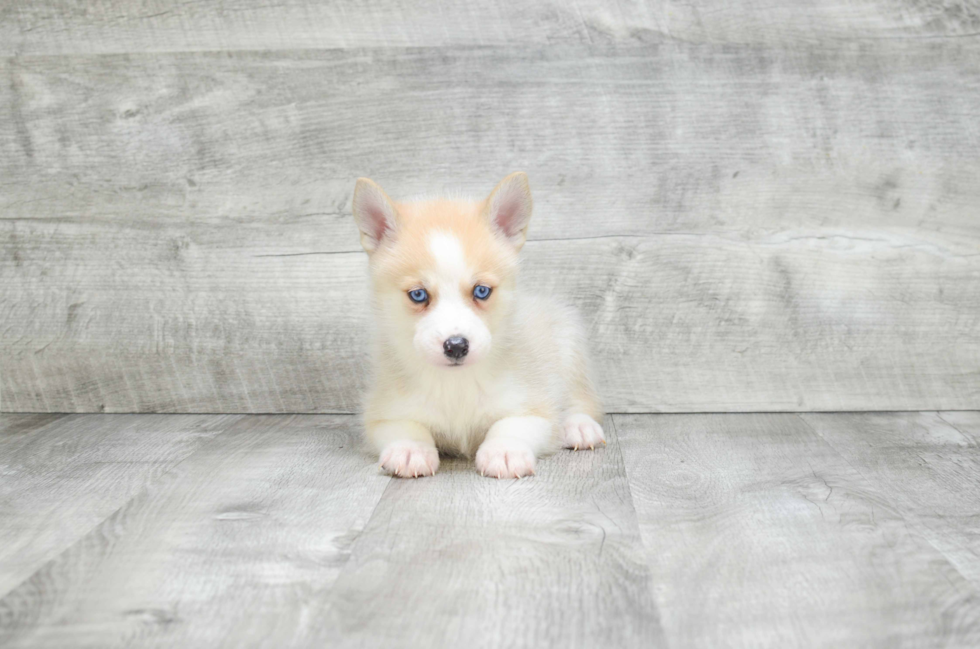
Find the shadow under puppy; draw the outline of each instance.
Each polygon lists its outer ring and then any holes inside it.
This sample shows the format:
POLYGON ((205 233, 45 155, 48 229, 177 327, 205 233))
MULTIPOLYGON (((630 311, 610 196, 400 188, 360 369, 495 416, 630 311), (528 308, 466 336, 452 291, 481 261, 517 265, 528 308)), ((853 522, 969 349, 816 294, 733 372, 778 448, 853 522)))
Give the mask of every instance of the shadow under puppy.
POLYGON ((353 214, 370 260, 374 307, 373 381, 365 402, 366 436, 377 452, 383 469, 400 478, 434 475, 439 465, 439 450, 473 457, 481 474, 498 478, 518 478, 534 473, 536 459, 559 448, 590 449, 604 441, 600 406, 589 375, 584 331, 574 310, 546 298, 524 294, 517 289, 518 253, 524 243, 533 205, 526 173, 518 172, 506 177, 483 202, 445 199, 393 202, 377 184, 363 177, 357 181, 353 199, 353 214))

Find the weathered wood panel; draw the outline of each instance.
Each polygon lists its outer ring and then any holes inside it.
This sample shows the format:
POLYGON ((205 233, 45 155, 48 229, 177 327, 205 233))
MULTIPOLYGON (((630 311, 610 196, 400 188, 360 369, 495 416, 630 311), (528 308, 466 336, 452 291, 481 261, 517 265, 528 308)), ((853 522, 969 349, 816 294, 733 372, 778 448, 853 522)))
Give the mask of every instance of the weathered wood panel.
MULTIPOLYGON (((634 502, 656 588, 654 592, 669 645, 678 647, 847 646, 971 647, 980 642, 980 592, 944 556, 909 525, 903 501, 895 499, 890 485, 862 475, 794 414, 764 415, 713 415, 615 416, 634 502)), ((840 417, 828 414, 827 421, 839 422, 841 435, 857 446, 865 443, 864 417, 840 417)), ((962 495, 978 507, 977 490, 962 495)))
POLYGON ((692 45, 679 43, 466 49, 382 50, 20 58, 3 61, 0 101, 13 119, 0 121, 0 319, 0 408, 10 411, 353 411, 364 380, 364 263, 347 210, 354 176, 373 175, 395 195, 456 185, 480 194, 508 170, 530 171, 537 209, 527 253, 530 285, 567 296, 588 312, 605 400, 612 411, 969 408, 979 403, 980 187, 980 41, 958 40, 781 47, 692 45))
POLYGON ((937 413, 940 418, 946 423, 951 426, 978 446, 980 446, 980 413, 973 411, 958 411, 950 412, 945 412, 937 413))
POLYGON ((842 414, 832 417, 821 414, 804 414, 803 419, 861 473, 887 488, 890 500, 899 504, 906 518, 915 531, 941 551, 962 574, 980 588, 980 436, 980 413, 880 413, 842 414))
POLYGON ((3 415, 0 420, 4 433, 0 440, 0 597, 6 594, 93 529, 142 490, 172 470, 206 441, 233 424, 236 418, 225 416, 145 416, 115 415, 66 417, 28 429, 21 415, 3 415), (22 418, 10 428, 6 427, 10 417, 22 418), (6 434, 12 428, 18 429, 16 434, 6 434))
POLYGON ((416 481, 389 480, 362 450, 354 416, 83 416, 0 416, 0 438, 0 578, 6 585, 13 569, 32 573, 0 589, 0 645, 5 647, 392 646, 404 647, 795 646, 977 647, 980 642, 980 586, 970 575, 977 568, 975 516, 980 504, 976 460, 980 413, 939 413, 790 415, 682 415, 606 417, 609 446, 594 452, 563 452, 539 462, 537 476, 516 482, 481 478, 469 462, 446 460, 437 476, 416 481))
POLYGON ((358 541, 326 604, 314 645, 327 644, 348 647, 388 645, 410 647, 665 647, 631 500, 616 435, 610 434, 609 445, 594 452, 563 452, 539 462, 536 476, 519 481, 500 481, 481 477, 469 461, 447 460, 434 478, 393 481, 358 541))
POLYGON ((33 432, 66 416, 61 414, 31 413, 29 414, 3 414, 0 418, 0 445, 8 443, 8 441, 33 432))
POLYGON ((781 4, 719 0, 643 2, 635 0, 580 0, 570 3, 553 0, 529 3, 512 0, 474 3, 463 0, 396 0, 315 2, 308 0, 268 3, 254 0, 190 3, 173 0, 92 0, 82 3, 65 0, 10 2, 0 9, 0 55, 100 53, 205 50, 247 50, 419 46, 470 46, 628 41, 646 42, 668 40, 751 43, 838 41, 843 38, 892 39, 966 37, 980 33, 980 9, 974 1, 946 2, 935 0, 792 2, 781 4))
MULTIPOLYGON (((525 249, 524 281, 546 293, 564 295, 582 307, 590 331, 600 387, 610 410, 848 410, 919 407, 926 404, 955 407, 980 401, 980 258, 955 257, 943 251, 844 239, 829 242, 808 238, 761 246, 720 237, 682 236, 531 242, 525 249)), ((368 307, 366 264, 361 253, 256 258, 251 250, 198 241, 174 252, 169 242, 110 227, 117 242, 109 256, 99 247, 64 241, 107 226, 63 224, 56 229, 34 224, 32 228, 47 227, 50 236, 35 236, 38 261, 25 264, 42 272, 45 285, 70 287, 69 293, 29 291, 7 326, 11 342, 1 387, 9 410, 234 411, 355 411, 367 375, 368 307), (45 262, 60 251, 72 251, 62 263, 45 262)))
MULTIPOLYGON (((323 623, 314 607, 330 589, 390 479, 380 474, 369 457, 361 454, 356 417, 298 416, 246 417, 211 439, 202 440, 194 453, 134 495, 98 524, 80 527, 83 536, 0 599, 0 644, 6 647, 265 646, 284 647, 323 623)), ((50 484, 40 486, 37 498, 45 498, 74 485, 63 472, 50 484)), ((104 484, 78 484, 83 497, 100 503, 105 496, 104 484)), ((166 444, 171 434, 160 429, 147 431, 147 446, 166 444)), ((105 466, 106 481, 127 474, 117 464, 105 466)), ((74 437, 75 443, 98 445, 80 429, 74 437)), ((35 530, 50 524, 35 516, 35 530)))
POLYGON ((147 237, 179 235, 237 241, 249 237, 272 252, 351 251, 359 248, 348 214, 354 178, 363 174, 377 179, 394 196, 458 189, 483 197, 505 173, 518 167, 530 173, 535 199, 532 239, 687 232, 726 232, 751 241, 778 234, 901 238, 903 243, 933 243, 977 250, 980 191, 974 181, 980 167, 980 39, 953 44, 892 44, 782 49, 665 44, 642 47, 586 47, 102 56, 98 57, 34 57, 0 60, 0 101, 12 119, 0 121, 1 214, 6 219, 107 221, 145 230, 147 237))

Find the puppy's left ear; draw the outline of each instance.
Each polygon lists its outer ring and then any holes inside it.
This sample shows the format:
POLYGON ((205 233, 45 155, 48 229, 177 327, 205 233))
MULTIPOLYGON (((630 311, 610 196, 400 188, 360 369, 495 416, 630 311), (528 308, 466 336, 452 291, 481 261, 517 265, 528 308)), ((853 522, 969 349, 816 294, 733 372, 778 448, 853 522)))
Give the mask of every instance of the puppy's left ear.
POLYGON ((526 241, 526 233, 532 213, 532 199, 527 176, 525 172, 515 172, 504 178, 491 193, 486 200, 484 208, 484 214, 493 228, 502 234, 519 250, 526 241))

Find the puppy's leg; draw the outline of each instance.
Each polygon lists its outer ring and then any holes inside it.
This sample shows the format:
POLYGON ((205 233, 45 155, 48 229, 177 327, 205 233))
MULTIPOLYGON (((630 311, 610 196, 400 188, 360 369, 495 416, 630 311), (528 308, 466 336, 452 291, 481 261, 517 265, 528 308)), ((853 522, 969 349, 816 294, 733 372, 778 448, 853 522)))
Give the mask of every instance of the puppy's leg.
POLYGON ((534 416, 506 417, 498 421, 490 428, 484 441, 478 449, 475 459, 477 469, 485 476, 497 478, 520 478, 534 473, 536 457, 552 448, 552 422, 546 418, 534 416))
POLYGON ((602 409, 590 378, 588 364, 583 353, 579 352, 570 368, 570 411, 562 423, 562 447, 576 450, 591 449, 600 444, 605 444, 604 432, 597 420, 602 420, 602 409))
POLYGON ((380 452, 380 462, 381 468, 395 476, 405 478, 415 478, 432 475, 437 471, 439 464, 438 452, 430 431, 412 420, 371 422, 367 427, 367 435, 369 439, 380 452))

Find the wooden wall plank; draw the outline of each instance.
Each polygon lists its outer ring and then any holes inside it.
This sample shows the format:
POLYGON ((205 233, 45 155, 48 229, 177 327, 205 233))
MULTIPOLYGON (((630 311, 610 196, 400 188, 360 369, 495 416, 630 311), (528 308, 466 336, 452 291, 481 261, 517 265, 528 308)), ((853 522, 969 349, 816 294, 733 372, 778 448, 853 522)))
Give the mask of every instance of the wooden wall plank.
POLYGON ((356 409, 364 377, 364 264, 347 209, 354 176, 373 175, 395 195, 452 186, 480 194, 507 171, 522 167, 531 173, 537 208, 527 253, 529 284, 567 296, 589 314, 603 392, 613 411, 977 408, 979 402, 978 341, 980 156, 980 42, 958 41, 778 47, 671 44, 382 50, 20 58, 3 60, 0 102, 14 119, 0 121, 0 355, 0 408, 10 411, 92 411, 349 412, 356 409))
MULTIPOLYGON (((903 409, 933 405, 955 408, 980 401, 980 257, 956 257, 942 251, 846 240, 828 242, 810 238, 765 246, 705 236, 531 242, 525 247, 524 282, 546 294, 565 296, 586 314, 600 389, 610 411, 787 410, 903 409)), ((136 234, 107 257, 100 246, 51 244, 70 253, 67 263, 43 264, 48 285, 70 286, 69 293, 50 292, 43 303, 33 291, 18 298, 24 307, 8 326, 10 341, 2 388, 10 410, 274 412, 278 411, 356 411, 366 378, 369 317, 366 264, 362 254, 253 258, 251 251, 192 244, 173 262, 165 261, 168 244, 136 234), (149 274, 131 270, 154 258, 149 274)), ((61 226, 49 239, 67 235, 76 228, 61 226)))
MULTIPOLYGON (((637 514, 653 576, 659 587, 654 592, 669 645, 675 646, 974 646, 980 639, 980 591, 910 525, 889 484, 863 475, 795 415, 713 415, 615 416, 637 514)), ((864 443, 863 417, 854 416, 839 430, 856 444, 864 443)))
POLYGON ((97 0, 81 3, 64 0, 37 0, 27 3, 9 3, 0 10, 0 55, 103 53, 162 51, 432 46, 476 46, 539 43, 678 40, 739 43, 807 42, 837 42, 843 39, 898 39, 962 37, 980 33, 980 11, 973 2, 890 2, 886 0, 858 3, 840 1, 787 3, 779 5, 751 0, 733 2, 722 0, 640 2, 633 0, 580 0, 571 4, 553 0, 528 4, 514 0, 474 3, 461 0, 384 0, 319 3, 308 0, 268 3, 253 0, 228 0, 218 3, 188 3, 175 0, 143 0, 137 4, 123 0, 97 0))
POLYGON ((0 553, 0 598, 19 585, 45 564, 85 535, 142 490, 178 465, 202 444, 232 425, 236 418, 225 416, 149 416, 106 415, 62 417, 44 426, 12 436, 0 436, 0 553))
MULTIPOLYGON (((360 454, 360 437, 356 417, 299 416, 245 417, 216 437, 203 441, 187 459, 137 493, 67 549, 37 569, 36 574, 0 599, 0 644, 6 647, 242 646, 260 644, 282 647, 323 622, 310 610, 330 588, 349 556, 350 548, 391 479, 380 474, 368 456, 360 454)), ((161 431, 146 431, 151 444, 161 442, 161 431)), ((73 439, 91 443, 81 430, 73 439)), ((102 495, 83 486, 89 499, 102 495)))
POLYGON ((253 228, 275 224, 283 233, 266 241, 271 252, 357 250, 348 214, 354 177, 373 176, 395 197, 457 189, 483 197, 504 174, 518 168, 529 172, 535 196, 534 239, 724 230, 750 239, 774 233, 869 236, 882 235, 976 242, 980 132, 975 113, 980 94, 980 40, 961 43, 779 48, 670 44, 646 46, 256 53, 21 58, 0 60, 0 106, 7 106, 12 119, 0 121, 0 214, 5 218, 124 222, 159 237, 175 227, 197 237, 253 236, 253 228))

